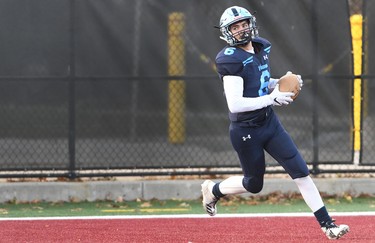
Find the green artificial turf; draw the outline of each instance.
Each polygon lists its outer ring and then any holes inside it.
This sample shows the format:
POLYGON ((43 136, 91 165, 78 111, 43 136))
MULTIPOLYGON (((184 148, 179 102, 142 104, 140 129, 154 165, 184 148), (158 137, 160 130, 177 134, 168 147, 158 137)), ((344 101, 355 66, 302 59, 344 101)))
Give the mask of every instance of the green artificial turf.
MULTIPOLYGON (((153 200, 147 201, 137 200, 135 201, 115 202, 110 201, 90 202, 69 202, 49 203, 45 202, 27 203, 20 203, 12 202, 0 204, 0 218, 15 217, 51 217, 82 216, 103 216, 126 215, 149 215, 172 214, 205 214, 200 200, 153 200)), ((297 198, 280 196, 270 196, 266 198, 247 198, 235 197, 225 198, 219 201, 218 206, 218 213, 266 213, 301 212, 311 212, 305 203, 301 198, 297 198)), ((354 212, 375 211, 375 198, 371 197, 361 197, 359 198, 345 197, 339 198, 324 198, 324 202, 330 212, 354 212)))

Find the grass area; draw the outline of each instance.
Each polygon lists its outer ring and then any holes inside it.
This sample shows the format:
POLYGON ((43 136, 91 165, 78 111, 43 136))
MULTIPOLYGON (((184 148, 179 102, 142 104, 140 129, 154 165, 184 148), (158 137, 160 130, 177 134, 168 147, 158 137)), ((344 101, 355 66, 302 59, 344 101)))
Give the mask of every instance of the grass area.
MULTIPOLYGON (((108 201, 92 202, 67 202, 49 203, 45 202, 25 203, 18 203, 12 202, 0 204, 0 218, 11 217, 42 217, 65 216, 101 216, 124 215, 149 215, 172 214, 205 214, 200 200, 167 200, 163 201, 157 200, 144 201, 140 200, 135 201, 117 202, 108 201)), ((218 206, 219 213, 271 213, 294 212, 310 212, 310 210, 302 199, 294 196, 276 195, 271 195, 264 198, 256 198, 228 197, 219 201, 218 206)), ((327 207, 330 212, 352 212, 375 211, 375 198, 371 197, 363 197, 353 198, 349 196, 338 198, 325 198, 324 200, 327 207)))

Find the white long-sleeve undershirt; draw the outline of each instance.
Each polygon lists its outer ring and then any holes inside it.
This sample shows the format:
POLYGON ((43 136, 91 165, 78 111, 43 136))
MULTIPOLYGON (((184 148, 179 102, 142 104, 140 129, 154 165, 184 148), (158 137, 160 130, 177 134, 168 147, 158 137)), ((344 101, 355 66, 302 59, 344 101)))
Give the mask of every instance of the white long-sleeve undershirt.
POLYGON ((257 110, 268 106, 273 104, 272 98, 268 95, 257 97, 243 97, 243 92, 244 82, 242 77, 238 76, 232 76, 228 75, 223 77, 223 85, 228 107, 231 113, 235 113, 251 111, 257 110))

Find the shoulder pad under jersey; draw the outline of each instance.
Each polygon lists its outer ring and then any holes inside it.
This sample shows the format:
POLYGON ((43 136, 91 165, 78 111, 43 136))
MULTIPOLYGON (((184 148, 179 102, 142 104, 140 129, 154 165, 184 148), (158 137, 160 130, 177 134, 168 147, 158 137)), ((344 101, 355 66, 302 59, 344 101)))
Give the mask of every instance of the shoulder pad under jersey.
POLYGON ((220 51, 216 57, 216 64, 217 72, 221 75, 225 76, 226 75, 235 75, 237 74, 242 70, 243 66, 242 61, 238 53, 238 49, 235 47, 229 47, 229 46, 220 51))
POLYGON ((262 49, 269 53, 270 52, 271 44, 267 39, 261 37, 257 37, 253 39, 252 42, 259 45, 259 43, 261 47, 262 45, 262 49))

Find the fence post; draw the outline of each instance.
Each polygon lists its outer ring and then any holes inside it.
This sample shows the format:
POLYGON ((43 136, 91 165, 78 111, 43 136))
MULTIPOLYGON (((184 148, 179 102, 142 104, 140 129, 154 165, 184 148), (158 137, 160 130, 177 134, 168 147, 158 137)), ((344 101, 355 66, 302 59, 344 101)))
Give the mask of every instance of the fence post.
MULTIPOLYGON (((168 84, 168 136, 170 143, 183 143, 185 140, 185 84, 184 80, 170 80, 168 84)), ((185 27, 185 17, 183 13, 178 12, 174 12, 169 15, 168 30, 168 72, 169 76, 181 76, 185 75, 185 53, 184 40, 183 36, 185 27)))
POLYGON ((67 177, 70 179, 74 179, 77 177, 76 172, 76 152, 75 147, 76 143, 76 126, 75 93, 75 43, 75 11, 74 0, 70 0, 70 60, 70 64, 68 84, 68 92, 69 96, 68 107, 69 123, 68 127, 69 133, 68 138, 69 160, 69 171, 67 177))
MULTIPOLYGON (((354 164, 359 164, 359 157, 361 145, 361 122, 362 88, 362 78, 355 78, 353 88, 353 113, 354 125, 353 129, 354 133, 354 164)), ((350 17, 351 30, 353 54, 353 63, 354 75, 358 76, 362 75, 362 30, 363 18, 361 14, 355 14, 350 17)))
POLYGON ((312 71, 313 69, 312 86, 313 97, 312 108, 313 117, 312 124, 313 122, 312 135, 313 143, 312 147, 313 151, 313 157, 311 173, 315 175, 320 173, 319 164, 319 116, 317 98, 318 100, 318 83, 319 79, 318 74, 319 74, 318 63, 318 28, 317 24, 318 20, 317 15, 317 5, 316 0, 312 1, 312 6, 311 21, 313 50, 313 54, 312 71))

